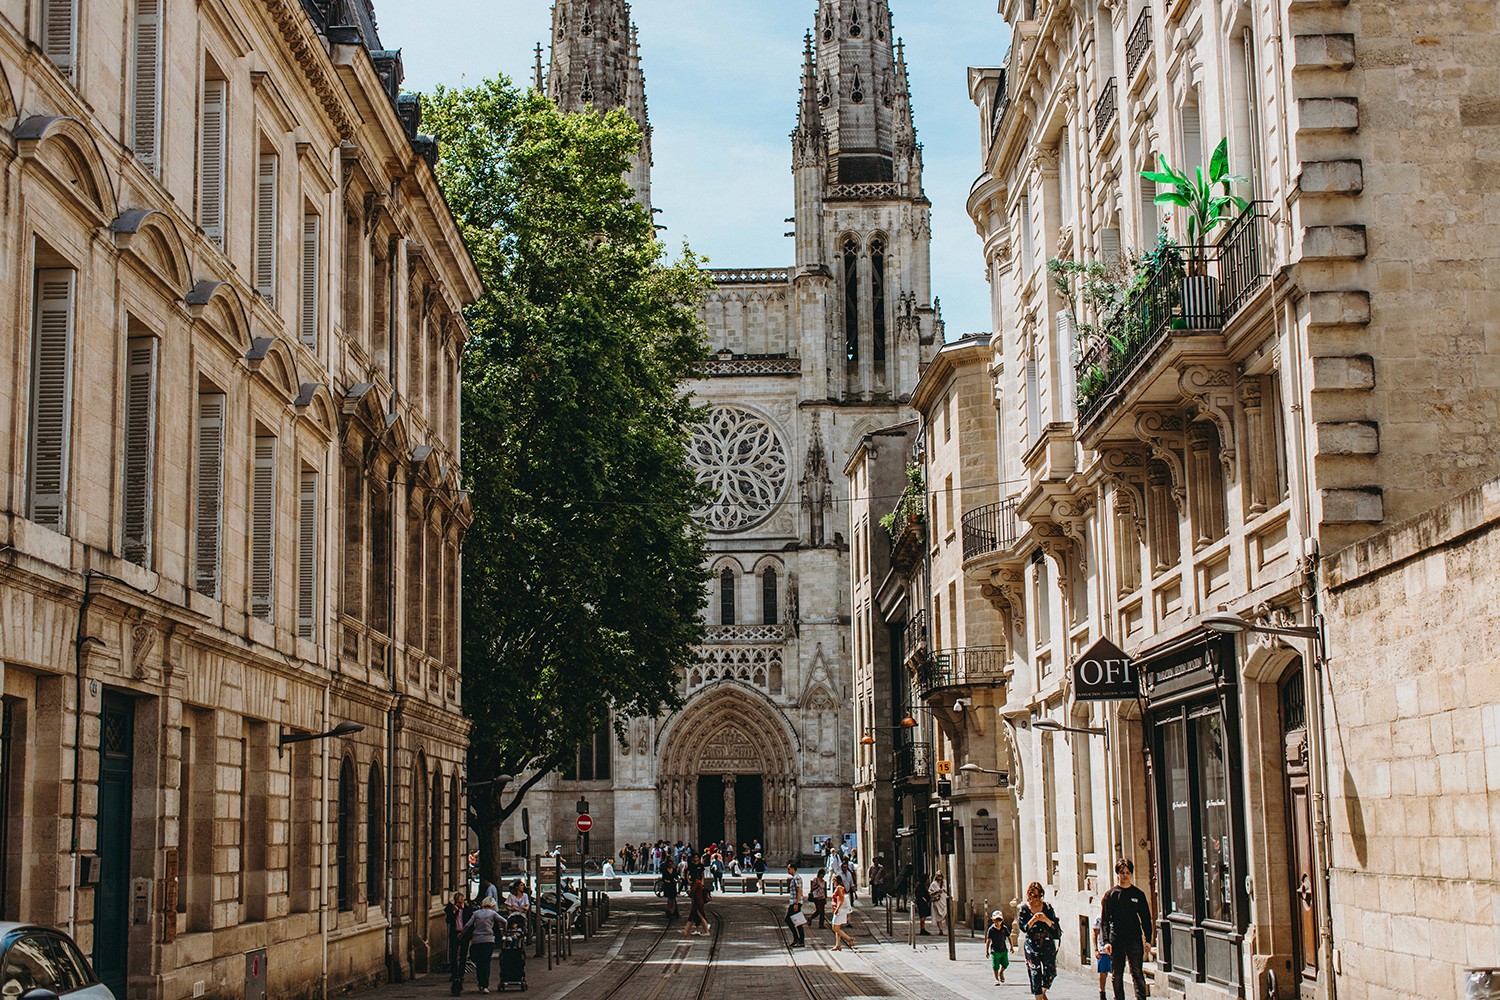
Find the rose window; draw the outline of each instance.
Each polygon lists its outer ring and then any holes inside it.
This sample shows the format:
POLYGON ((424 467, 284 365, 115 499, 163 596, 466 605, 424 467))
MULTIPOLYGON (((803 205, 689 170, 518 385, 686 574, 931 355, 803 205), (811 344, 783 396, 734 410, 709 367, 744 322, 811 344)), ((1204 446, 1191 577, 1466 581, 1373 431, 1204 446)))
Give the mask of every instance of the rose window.
POLYGON ((714 406, 709 409, 705 422, 695 429, 689 451, 689 463, 699 480, 710 488, 711 498, 707 506, 693 512, 710 530, 730 532, 745 529, 766 519, 781 501, 789 481, 789 463, 785 446, 773 425, 765 419, 747 410, 731 406, 714 406))

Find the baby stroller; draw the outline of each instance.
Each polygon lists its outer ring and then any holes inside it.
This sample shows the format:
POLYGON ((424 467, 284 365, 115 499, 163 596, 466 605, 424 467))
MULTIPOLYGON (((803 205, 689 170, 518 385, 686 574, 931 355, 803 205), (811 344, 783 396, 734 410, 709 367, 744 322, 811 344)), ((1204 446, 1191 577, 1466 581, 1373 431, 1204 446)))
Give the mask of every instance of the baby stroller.
POLYGON ((511 986, 518 986, 525 992, 528 988, 525 969, 526 965, 526 917, 519 913, 513 913, 508 918, 505 932, 500 940, 499 957, 499 972, 497 986, 502 992, 511 986))

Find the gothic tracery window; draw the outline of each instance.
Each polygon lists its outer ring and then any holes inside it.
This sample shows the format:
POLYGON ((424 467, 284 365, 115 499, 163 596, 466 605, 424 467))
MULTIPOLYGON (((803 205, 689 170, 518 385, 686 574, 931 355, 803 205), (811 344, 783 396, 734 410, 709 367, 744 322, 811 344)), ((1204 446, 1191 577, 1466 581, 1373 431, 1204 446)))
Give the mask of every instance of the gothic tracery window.
POLYGON ((886 267, 886 245, 883 237, 876 237, 871 242, 872 284, 872 308, 874 333, 873 344, 873 359, 878 365, 886 360, 887 342, 886 267))
POLYGON ((859 272, 858 243, 851 237, 847 237, 843 244, 843 258, 845 289, 845 335, 846 359, 851 364, 859 362, 859 272))
POLYGON ((710 409, 704 422, 696 428, 689 451, 689 463, 700 482, 708 485, 712 498, 707 506, 694 513, 711 531, 728 532, 743 530, 769 518, 782 500, 790 479, 790 463, 787 450, 777 429, 766 419, 748 410, 732 406, 715 406, 710 409))
POLYGON ((737 624, 735 589, 736 581, 734 571, 728 567, 721 571, 719 582, 720 592, 720 619, 721 625, 729 626, 737 624))

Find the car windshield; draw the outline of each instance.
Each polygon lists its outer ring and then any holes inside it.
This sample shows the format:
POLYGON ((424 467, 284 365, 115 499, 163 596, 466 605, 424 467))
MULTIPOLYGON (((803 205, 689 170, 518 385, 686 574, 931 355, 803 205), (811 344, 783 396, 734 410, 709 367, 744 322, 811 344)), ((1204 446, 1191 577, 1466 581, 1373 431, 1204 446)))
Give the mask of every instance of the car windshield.
POLYGON ((44 988, 59 994, 64 994, 91 984, 93 980, 83 956, 71 942, 56 934, 43 931, 21 933, 12 939, 6 951, 0 978, 0 997, 18 997, 31 989, 44 988))

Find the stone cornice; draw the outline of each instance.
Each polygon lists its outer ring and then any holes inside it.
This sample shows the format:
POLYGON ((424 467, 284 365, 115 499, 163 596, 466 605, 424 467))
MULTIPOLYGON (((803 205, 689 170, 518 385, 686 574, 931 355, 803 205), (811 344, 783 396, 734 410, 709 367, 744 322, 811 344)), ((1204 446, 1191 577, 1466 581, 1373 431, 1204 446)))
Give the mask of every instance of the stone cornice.
POLYGON ((354 142, 357 127, 354 118, 341 96, 337 79, 326 52, 316 40, 305 12, 295 0, 262 0, 281 34, 293 59, 304 73, 307 81, 317 95, 329 119, 342 141, 354 142))

